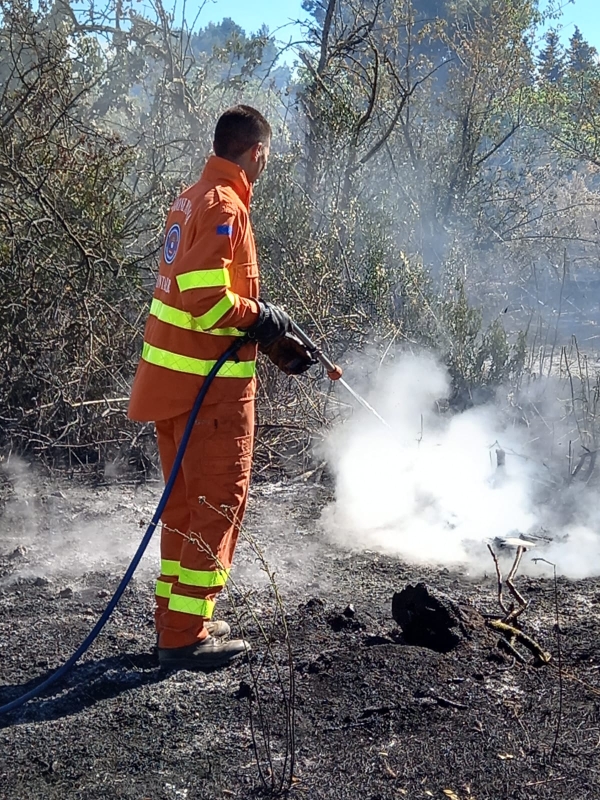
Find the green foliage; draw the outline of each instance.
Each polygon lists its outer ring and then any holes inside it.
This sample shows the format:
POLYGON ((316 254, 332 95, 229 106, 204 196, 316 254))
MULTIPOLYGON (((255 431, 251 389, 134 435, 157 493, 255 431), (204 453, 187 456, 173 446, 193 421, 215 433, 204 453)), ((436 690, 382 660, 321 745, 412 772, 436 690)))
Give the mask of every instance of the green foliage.
POLYGON ((531 121, 548 134, 563 159, 583 159, 600 165, 600 70, 595 49, 588 44, 577 27, 564 54, 556 34, 548 33, 549 42, 546 48, 540 55, 540 79, 539 84, 532 96, 531 121))
POLYGON ((506 331, 498 318, 484 328, 481 312, 471 307, 468 303, 463 283, 459 282, 456 286, 453 295, 441 303, 441 322, 448 339, 445 346, 440 342, 442 351, 452 377, 455 393, 463 403, 475 393, 483 389, 491 390, 505 383, 513 383, 519 380, 524 368, 526 353, 524 333, 517 336, 515 343, 511 346, 506 331))

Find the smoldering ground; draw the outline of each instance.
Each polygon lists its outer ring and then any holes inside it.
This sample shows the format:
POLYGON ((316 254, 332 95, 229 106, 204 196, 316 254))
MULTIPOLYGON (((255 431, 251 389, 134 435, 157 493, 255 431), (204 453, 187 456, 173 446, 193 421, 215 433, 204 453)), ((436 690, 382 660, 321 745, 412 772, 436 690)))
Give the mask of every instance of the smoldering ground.
POLYGON ((589 475, 586 483, 568 476, 579 446, 577 426, 568 392, 558 377, 533 380, 519 391, 498 390, 495 400, 454 414, 447 406, 451 388, 447 370, 430 354, 400 354, 393 362, 365 378, 364 358, 350 372, 357 385, 391 426, 389 430, 361 408, 344 424, 332 430, 323 449, 335 475, 335 501, 324 509, 321 522, 326 535, 339 545, 353 549, 382 551, 416 563, 466 565, 471 572, 490 570, 491 560, 485 544, 522 536, 536 543, 523 567, 537 575, 549 567, 532 559, 541 557, 556 564, 559 573, 575 579, 600 574, 600 550, 598 488, 589 475))
MULTIPOLYGON (((75 582, 85 573, 95 570, 100 572, 126 567, 136 549, 145 527, 151 518, 158 490, 157 484, 98 487, 46 477, 33 465, 13 457, 1 466, 10 489, 0 514, 0 547, 4 553, 14 554, 19 578, 36 578, 55 579, 62 584, 75 582)), ((139 576, 148 577, 154 573, 158 555, 158 536, 139 567, 139 576)))
MULTIPOLYGON (((33 465, 14 457, 2 465, 2 473, 7 487, 0 513, 0 552, 13 560, 10 574, 0 578, 0 586, 19 580, 31 581, 41 579, 51 582, 58 589, 79 587, 90 573, 119 573, 125 571, 152 517, 163 487, 159 478, 142 484, 131 480, 111 481, 108 485, 96 486, 46 477, 33 465)), ((328 585, 328 578, 318 566, 323 560, 329 543, 317 540, 306 541, 299 519, 308 513, 316 519, 322 504, 323 488, 316 485, 311 488, 292 482, 257 483, 252 487, 245 524, 241 531, 232 576, 232 586, 245 590, 268 586, 271 580, 260 559, 263 553, 268 565, 287 588, 301 585, 318 592, 328 585), (300 489, 303 501, 296 506, 293 501, 300 489)), ((151 582, 156 578, 159 563, 160 537, 158 528, 136 572, 136 579, 151 582)))
MULTIPOLYGON (((512 662, 494 643, 478 636, 446 654, 403 644, 389 614, 393 592, 422 580, 456 599, 467 595, 480 609, 494 608, 497 589, 495 575, 465 581, 464 572, 403 563, 395 557, 331 547, 314 523, 327 490, 288 481, 286 485, 255 485, 246 527, 256 535, 285 598, 286 628, 294 657, 290 662, 283 635, 267 648, 259 630, 235 592, 220 599, 220 612, 237 627, 240 613, 257 652, 256 671, 243 663, 217 673, 159 672, 151 651, 155 641, 152 621, 153 581, 134 580, 101 636, 68 678, 53 691, 0 721, 3 797, 68 798, 208 798, 212 799, 262 797, 249 715, 253 711, 254 726, 266 708, 274 773, 280 775, 289 734, 286 729, 289 707, 283 702, 277 679, 282 669, 294 682, 294 787, 290 793, 316 800, 446 796, 525 800, 572 800, 574 789, 581 800, 597 800, 597 723, 598 615, 593 612, 600 594, 600 579, 569 581, 559 578, 564 686, 559 710, 557 669, 531 669, 512 662), (560 719, 560 737, 554 754, 556 720, 560 719)), ((0 541, 0 703, 11 701, 40 680, 40 672, 55 670, 82 641, 120 577, 121 569, 82 573, 72 595, 59 596, 54 583, 18 580, 22 562, 9 556, 0 541)), ((101 512, 94 498, 102 499, 104 536, 117 536, 117 520, 138 540, 132 489, 121 484, 111 490, 62 486, 66 504, 86 501, 88 512, 101 512)), ((519 588, 534 600, 525 624, 554 654, 555 588, 552 580, 523 578, 519 588)), ((254 613, 271 632, 274 616, 272 589, 267 585, 245 595, 254 613)), ((36 554, 35 537, 24 560, 36 554)), ((147 500, 159 492, 155 484, 147 500)))
MULTIPOLYGON (((248 621, 249 636, 257 645, 260 682, 254 687, 248 664, 208 675, 191 673, 160 674, 150 651, 155 641, 151 617, 153 580, 134 580, 105 630, 59 692, 43 697, 8 718, 0 731, 0 745, 5 756, 2 774, 5 797, 172 799, 178 796, 245 799, 261 795, 248 711, 257 709, 257 696, 267 710, 275 771, 280 769, 286 751, 286 710, 275 678, 285 663, 294 679, 294 741, 297 742, 294 783, 300 793, 315 800, 353 797, 597 798, 597 615, 590 612, 599 596, 599 579, 571 582, 559 578, 563 662, 577 680, 565 679, 559 712, 556 670, 522 668, 479 636, 446 655, 401 643, 390 617, 390 601, 395 590, 424 579, 453 598, 464 593, 481 608, 494 608, 497 588, 494 574, 465 582, 463 572, 404 562, 376 553, 352 553, 350 539, 335 547, 315 527, 328 487, 288 479, 279 484, 255 484, 246 524, 274 571, 284 599, 293 660, 290 662, 283 640, 274 644, 274 667, 265 655, 265 643, 236 591, 222 598, 220 608, 236 626, 239 612, 248 621), (560 714, 560 737, 554 754, 556 720, 560 714)), ((71 484, 49 488, 24 467, 0 524, 0 670, 3 684, 0 701, 9 701, 39 680, 41 668, 52 670, 63 662, 89 631, 93 616, 105 610, 106 594, 116 586, 122 568, 108 569, 120 559, 106 544, 134 548, 142 533, 138 524, 153 510, 161 486, 79 487, 71 484), (43 547, 54 568, 80 570, 73 595, 61 596, 43 581, 19 581, 24 569, 42 569, 34 563, 43 547), (9 552, 23 543, 24 563, 9 552)), ((431 362, 405 362, 406 373, 389 372, 393 392, 369 395, 386 418, 395 423, 394 438, 357 416, 332 434, 339 439, 331 457, 339 478, 346 459, 362 468, 370 495, 362 485, 366 530, 367 512, 382 497, 379 452, 401 453, 387 486, 398 501, 403 483, 415 473, 420 492, 409 509, 414 519, 419 497, 429 492, 430 517, 421 519, 425 533, 453 510, 458 531, 471 494, 501 492, 522 510, 513 522, 524 527, 535 511, 512 476, 513 462, 532 485, 552 495, 554 462, 541 463, 533 442, 528 442, 535 458, 511 451, 539 435, 535 423, 525 432, 506 404, 450 416, 441 402, 448 381, 431 362), (495 439, 507 450, 506 480, 495 472, 495 439), (354 453, 343 438, 355 430, 374 448, 370 463, 361 438, 354 453), (409 458, 416 446, 428 455, 417 471, 409 458), (441 495, 434 477, 448 475, 453 484, 441 495), (465 484, 455 503, 460 466, 465 484), (402 393, 391 377, 411 390, 402 393), (428 392, 416 393, 421 379, 428 392)), ((536 603, 526 617, 545 647, 553 648, 555 588, 551 580, 524 578, 522 588, 536 603)), ((272 588, 255 580, 262 573, 254 553, 248 556, 244 541, 235 561, 241 583, 255 590, 246 594, 254 614, 271 628, 273 613, 272 588)), ((337 492, 346 486, 349 513, 358 507, 350 493, 354 484, 338 480, 337 492)), ((455 546, 443 555, 448 559, 468 548, 455 546)), ((541 414, 548 415, 540 397, 534 399, 541 414)), ((478 515, 469 518, 469 531, 477 528, 478 515)), ((393 516, 377 518, 381 531, 393 516)), ((496 516, 505 511, 500 501, 493 509, 496 516)), ((572 512, 564 503, 564 525, 572 512)), ((360 544, 375 549, 365 535, 360 544)))

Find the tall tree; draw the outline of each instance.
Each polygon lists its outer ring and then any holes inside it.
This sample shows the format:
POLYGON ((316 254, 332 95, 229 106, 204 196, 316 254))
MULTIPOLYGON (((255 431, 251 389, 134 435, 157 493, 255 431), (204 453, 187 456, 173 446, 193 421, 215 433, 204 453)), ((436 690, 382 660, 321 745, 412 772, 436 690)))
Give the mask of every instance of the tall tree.
POLYGON ((576 26, 573 34, 570 40, 566 55, 567 69, 572 75, 576 75, 589 72, 597 66, 598 60, 598 54, 596 48, 592 46, 584 39, 580 29, 576 26))
POLYGON ((555 29, 551 29, 546 32, 545 39, 546 45, 540 52, 538 56, 538 65, 540 76, 543 81, 555 84, 560 83, 564 76, 565 70, 565 57, 563 48, 560 42, 559 35, 555 29))

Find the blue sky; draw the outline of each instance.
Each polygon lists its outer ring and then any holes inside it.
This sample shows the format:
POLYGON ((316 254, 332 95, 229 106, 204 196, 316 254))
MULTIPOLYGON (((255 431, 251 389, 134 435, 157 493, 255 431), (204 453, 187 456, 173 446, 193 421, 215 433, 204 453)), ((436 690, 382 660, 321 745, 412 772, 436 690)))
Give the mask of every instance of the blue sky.
MULTIPOLYGON (((209 21, 218 22, 225 17, 230 17, 247 32, 255 32, 265 23, 272 32, 277 31, 277 38, 284 41, 300 39, 301 33, 299 27, 293 24, 294 20, 306 18, 306 13, 302 9, 302 0, 265 0, 252 2, 252 0, 206 0, 197 23, 205 26, 209 21)), ((600 0, 577 0, 570 2, 563 0, 555 0, 556 5, 562 6, 562 17, 551 24, 559 28, 563 41, 567 43, 576 25, 580 28, 585 38, 600 52, 600 0)), ((198 8, 198 0, 193 1, 187 6, 198 8)), ((541 8, 548 4, 541 0, 541 8)))
POLYGON ((299 28, 292 23, 296 20, 306 18, 307 14, 302 9, 302 0, 281 0, 277 2, 270 0, 257 0, 206 0, 205 4, 198 21, 205 24, 210 21, 218 22, 226 17, 230 17, 248 33, 255 32, 264 24, 268 25, 271 33, 278 29, 277 37, 286 40, 299 37, 299 28))
MULTIPOLYGON (((585 39, 600 52, 600 15, 599 0, 575 0, 575 2, 568 2, 561 0, 559 4, 563 12, 559 19, 550 23, 552 27, 556 27, 560 32, 562 41, 566 44, 573 33, 575 26, 579 27, 585 39)), ((543 9, 548 4, 542 1, 539 6, 543 9)))

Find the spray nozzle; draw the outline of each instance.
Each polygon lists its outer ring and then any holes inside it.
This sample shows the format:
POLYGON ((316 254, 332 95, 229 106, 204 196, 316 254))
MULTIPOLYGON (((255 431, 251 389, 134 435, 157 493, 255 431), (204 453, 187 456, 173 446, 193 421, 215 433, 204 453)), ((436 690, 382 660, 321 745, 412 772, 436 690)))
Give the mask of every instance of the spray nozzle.
POLYGON ((310 338, 296 323, 292 322, 292 331, 303 343, 314 356, 326 369, 328 377, 333 381, 339 380, 342 376, 342 369, 328 358, 310 338))

